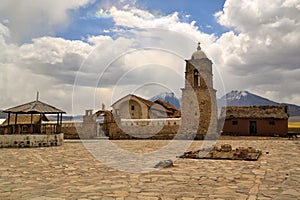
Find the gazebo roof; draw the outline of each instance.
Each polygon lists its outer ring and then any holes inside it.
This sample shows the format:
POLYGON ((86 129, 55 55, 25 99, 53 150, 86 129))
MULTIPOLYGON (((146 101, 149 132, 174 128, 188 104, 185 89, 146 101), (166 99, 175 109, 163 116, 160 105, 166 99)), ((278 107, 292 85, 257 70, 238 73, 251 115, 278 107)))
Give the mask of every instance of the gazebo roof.
POLYGON ((8 113, 12 113, 27 114, 25 113, 34 114, 38 114, 36 113, 45 114, 54 114, 65 113, 65 111, 63 111, 50 105, 40 101, 37 99, 38 100, 34 101, 21 105, 4 110, 3 112, 8 113))

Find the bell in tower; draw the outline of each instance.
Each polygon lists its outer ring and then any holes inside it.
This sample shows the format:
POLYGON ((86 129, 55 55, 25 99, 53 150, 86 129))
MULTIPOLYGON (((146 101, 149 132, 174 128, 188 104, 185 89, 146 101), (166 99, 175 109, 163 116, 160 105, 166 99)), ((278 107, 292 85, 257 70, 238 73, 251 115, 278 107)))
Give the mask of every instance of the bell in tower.
POLYGON ((201 50, 200 43, 198 43, 197 51, 193 53, 191 59, 186 60, 185 76, 185 85, 182 91, 182 127, 181 132, 191 139, 193 137, 196 139, 203 139, 207 136, 212 136, 217 134, 217 112, 216 91, 213 87, 213 83, 212 64, 211 60, 207 58, 206 54, 201 50))

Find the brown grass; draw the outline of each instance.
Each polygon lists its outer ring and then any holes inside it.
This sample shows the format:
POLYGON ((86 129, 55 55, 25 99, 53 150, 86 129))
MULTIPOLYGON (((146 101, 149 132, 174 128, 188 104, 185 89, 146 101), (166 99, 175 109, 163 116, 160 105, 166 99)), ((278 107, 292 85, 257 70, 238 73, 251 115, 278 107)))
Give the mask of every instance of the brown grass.
POLYGON ((300 122, 289 122, 288 124, 288 128, 300 128, 300 122))

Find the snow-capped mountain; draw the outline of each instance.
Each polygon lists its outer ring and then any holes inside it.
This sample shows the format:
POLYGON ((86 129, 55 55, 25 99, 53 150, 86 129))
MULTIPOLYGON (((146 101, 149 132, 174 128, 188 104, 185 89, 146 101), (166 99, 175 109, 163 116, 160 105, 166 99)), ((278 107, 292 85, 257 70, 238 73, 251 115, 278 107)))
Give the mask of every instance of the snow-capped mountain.
POLYGON ((242 106, 261 105, 277 105, 279 104, 275 102, 257 95, 251 93, 247 91, 240 91, 234 90, 230 92, 229 92, 219 99, 218 98, 218 102, 219 108, 221 105, 221 107, 225 105, 225 104, 229 106, 242 106))
POLYGON ((175 93, 171 93, 165 92, 166 93, 161 93, 149 99, 151 101, 159 100, 169 103, 174 106, 178 109, 180 109, 181 105, 180 99, 177 98, 174 94, 175 93))
MULTIPOLYGON (((260 96, 254 94, 247 91, 241 91, 233 90, 217 100, 218 104, 218 110, 220 111, 222 107, 226 105, 229 106, 243 106, 264 105, 286 105, 290 108, 289 109, 290 116, 300 116, 300 106, 295 105, 293 104, 283 103, 279 103, 260 96)), ((169 103, 173 105, 177 108, 180 109, 181 101, 181 99, 176 98, 176 96, 172 93, 162 93, 160 94, 155 96, 148 100, 154 101, 158 99, 169 103)))
POLYGON ((300 116, 300 106, 295 105, 286 103, 281 103, 275 102, 257 95, 251 93, 247 91, 239 91, 235 90, 228 93, 219 99, 218 100, 218 108, 221 109, 224 105, 231 106, 243 106, 262 105, 287 105, 289 108, 290 116, 300 116))

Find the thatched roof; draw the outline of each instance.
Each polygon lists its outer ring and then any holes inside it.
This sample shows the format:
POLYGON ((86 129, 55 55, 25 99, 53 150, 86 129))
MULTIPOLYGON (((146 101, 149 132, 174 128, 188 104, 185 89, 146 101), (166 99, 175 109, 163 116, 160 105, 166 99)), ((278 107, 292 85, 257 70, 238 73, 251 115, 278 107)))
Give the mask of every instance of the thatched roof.
MULTIPOLYGON (((17 122, 16 124, 20 124, 23 125, 27 124, 31 124, 31 116, 32 115, 28 114, 17 115, 17 122)), ((35 114, 33 114, 32 117, 32 124, 37 124, 41 122, 42 121, 49 121, 45 115, 35 114)), ((10 118, 10 125, 15 125, 15 119, 15 115, 11 115, 10 118)), ((8 124, 8 119, 7 119, 0 125, 3 126, 7 126, 8 124)))
POLYGON ((289 116, 288 111, 288 107, 286 106, 226 106, 228 107, 223 107, 221 113, 221 117, 227 119, 247 118, 256 119, 268 118, 279 119, 288 119, 289 116))
POLYGON ((33 113, 52 114, 65 113, 65 112, 55 107, 45 103, 38 100, 37 100, 25 104, 10 108, 3 111, 3 112, 8 113, 33 113))

